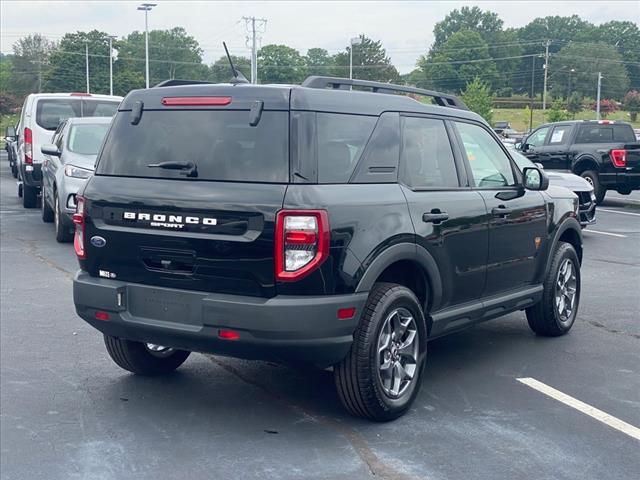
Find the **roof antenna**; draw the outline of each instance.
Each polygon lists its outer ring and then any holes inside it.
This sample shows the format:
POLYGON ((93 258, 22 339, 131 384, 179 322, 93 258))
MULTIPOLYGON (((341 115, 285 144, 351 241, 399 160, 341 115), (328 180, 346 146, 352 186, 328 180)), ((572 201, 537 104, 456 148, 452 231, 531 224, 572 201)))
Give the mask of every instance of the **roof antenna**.
POLYGON ((224 41, 223 44, 230 66, 233 75, 231 81, 232 84, 244 84, 249 82, 245 76, 239 71, 235 67, 233 63, 227 47, 224 41))

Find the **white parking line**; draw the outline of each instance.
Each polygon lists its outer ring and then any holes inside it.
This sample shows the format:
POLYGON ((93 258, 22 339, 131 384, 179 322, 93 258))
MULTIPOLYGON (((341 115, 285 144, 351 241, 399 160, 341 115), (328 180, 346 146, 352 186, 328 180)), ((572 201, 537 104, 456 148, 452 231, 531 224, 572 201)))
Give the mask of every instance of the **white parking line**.
POLYGON ((592 233, 610 236, 623 238, 627 238, 627 236, 626 235, 600 231, 595 230, 588 228, 590 229, 586 229, 582 232, 592 233))
POLYGON ((606 413, 596 408, 555 389, 533 378, 517 378, 516 380, 550 397, 587 415, 627 435, 637 440, 640 440, 640 429, 606 413))
POLYGON ((616 210, 602 209, 604 208, 597 207, 597 212, 601 212, 616 213, 625 215, 640 216, 640 213, 624 212, 616 210))

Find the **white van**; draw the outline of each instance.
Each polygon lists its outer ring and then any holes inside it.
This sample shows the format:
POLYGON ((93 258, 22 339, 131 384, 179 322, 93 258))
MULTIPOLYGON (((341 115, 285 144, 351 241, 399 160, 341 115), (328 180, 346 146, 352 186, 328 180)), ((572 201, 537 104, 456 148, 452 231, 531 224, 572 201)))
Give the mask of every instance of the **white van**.
POLYGON ((27 95, 22 108, 20 120, 20 129, 17 133, 17 155, 19 187, 18 194, 23 198, 23 206, 27 208, 33 208, 37 206, 37 197, 42 184, 42 175, 41 168, 43 160, 43 155, 40 150, 42 145, 50 143, 53 135, 61 121, 73 117, 101 117, 114 116, 123 97, 82 93, 41 93, 27 95))

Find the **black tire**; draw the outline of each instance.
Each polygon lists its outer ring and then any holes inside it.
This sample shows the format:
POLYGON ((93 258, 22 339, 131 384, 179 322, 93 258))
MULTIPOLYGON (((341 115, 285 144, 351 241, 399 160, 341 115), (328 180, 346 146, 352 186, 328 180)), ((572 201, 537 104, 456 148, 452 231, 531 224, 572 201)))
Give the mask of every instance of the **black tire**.
POLYGON ((593 170, 588 170, 581 173, 580 176, 589 182, 593 186, 594 190, 594 194, 596 198, 596 204, 599 205, 603 202, 607 190, 600 184, 599 179, 598 172, 593 170))
POLYGON ((52 223, 54 220, 54 213, 46 200, 45 191, 45 186, 42 187, 41 204, 42 220, 46 223, 52 223))
POLYGON ((11 173, 13 177, 13 178, 17 178, 18 174, 18 172, 17 168, 15 164, 11 164, 11 173))
POLYGON ((549 270, 546 275, 542 301, 526 310, 526 314, 529 326, 537 335, 554 337, 566 334, 573 327, 578 310, 580 298, 581 282, 579 260, 575 250, 571 244, 560 241, 554 253, 549 270), (558 285, 561 280, 560 270, 566 261, 570 262, 575 273, 575 282, 574 286, 575 294, 570 315, 562 315, 556 300, 558 285))
POLYGON ((33 208, 37 207, 38 193, 38 188, 26 185, 27 184, 22 184, 22 190, 23 208, 33 208))
POLYGON ((53 212, 55 229, 55 233, 56 241, 60 243, 64 243, 69 242, 73 239, 73 233, 70 228, 63 222, 59 204, 58 195, 56 191, 54 191, 54 207, 53 212))
POLYGON ((135 374, 144 375, 159 375, 169 373, 175 370, 184 363, 190 354, 190 351, 177 350, 173 350, 161 355, 153 352, 143 343, 118 338, 106 335, 104 335, 104 339, 107 351, 110 356, 115 363, 122 368, 135 374))
MULTIPOLYGON (((354 340, 349 353, 334 369, 334 378, 339 397, 344 407, 353 415, 377 421, 388 421, 400 417, 409 409, 419 391, 427 352, 427 336, 426 325, 420 303, 413 292, 404 286, 388 283, 377 283, 372 289, 354 335, 354 340), (379 348, 383 328, 397 310, 411 313, 416 329, 404 331, 407 336, 412 330, 418 342, 414 365, 413 376, 405 387, 398 389, 398 394, 395 398, 384 390, 382 378, 379 348)), ((392 353, 385 349, 384 355, 392 353)), ((389 357, 389 362, 393 363, 393 358, 389 357)), ((386 338, 394 339, 392 334, 386 338)), ((399 351, 396 347, 394 355, 399 351)), ((392 367, 389 372, 395 372, 392 367)))

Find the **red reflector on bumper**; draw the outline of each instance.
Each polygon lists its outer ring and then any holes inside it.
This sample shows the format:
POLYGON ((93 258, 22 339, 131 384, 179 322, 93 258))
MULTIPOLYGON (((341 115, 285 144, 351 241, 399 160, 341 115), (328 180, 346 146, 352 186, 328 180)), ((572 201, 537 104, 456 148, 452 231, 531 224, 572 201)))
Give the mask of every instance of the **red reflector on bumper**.
POLYGON ((218 332, 218 336, 223 339, 228 340, 239 340, 240 336, 238 332, 232 330, 220 329, 218 332))
POLYGON ((339 309, 337 315, 340 320, 350 319, 354 317, 356 311, 356 307, 348 307, 350 308, 345 308, 339 309))
POLYGON ((104 321, 108 321, 110 318, 110 316, 108 312, 102 311, 96 311, 95 316, 96 319, 99 320, 104 321))

